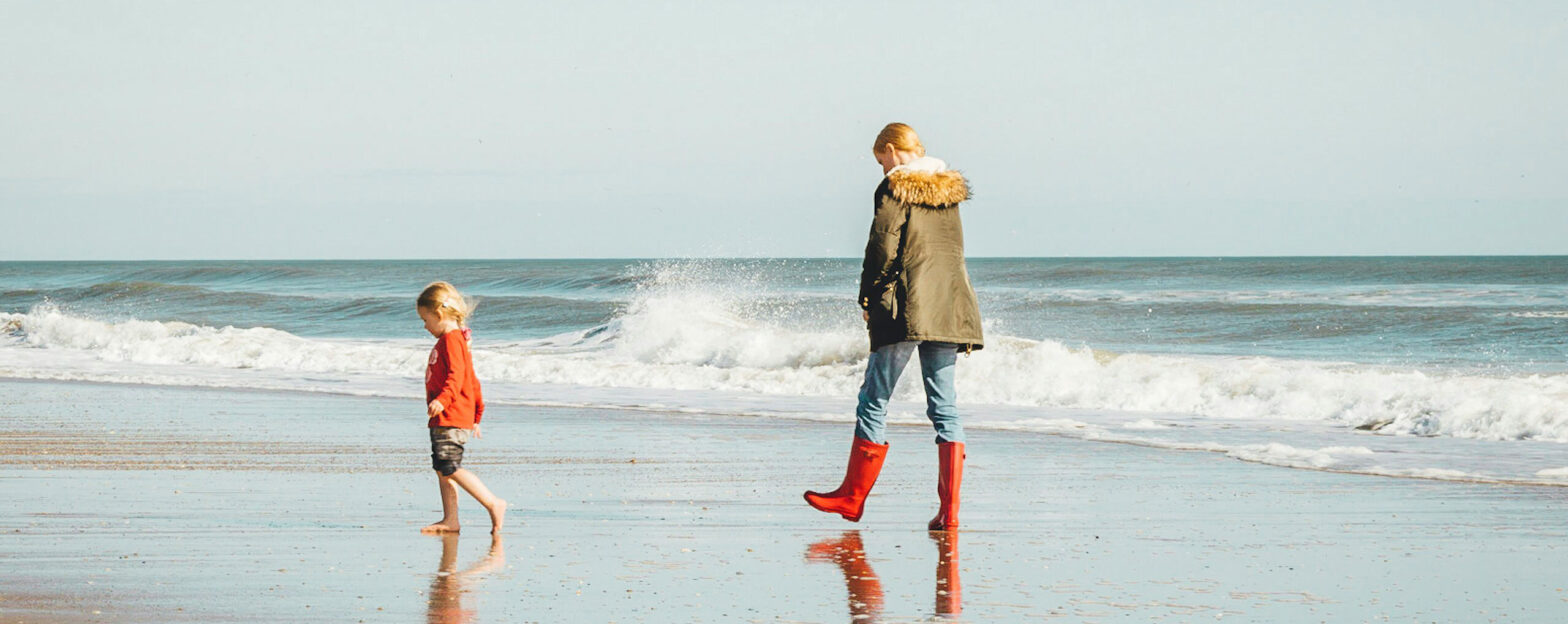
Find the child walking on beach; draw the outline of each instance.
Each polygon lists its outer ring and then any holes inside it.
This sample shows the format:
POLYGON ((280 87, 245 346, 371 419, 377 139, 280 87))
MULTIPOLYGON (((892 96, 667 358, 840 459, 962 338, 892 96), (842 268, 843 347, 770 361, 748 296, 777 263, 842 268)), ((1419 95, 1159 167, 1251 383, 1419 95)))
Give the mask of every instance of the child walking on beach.
POLYGON ((476 474, 460 467, 471 430, 475 438, 482 438, 480 427, 484 406, 480 383, 473 369, 466 321, 473 307, 454 287, 445 282, 435 282, 426 287, 417 299, 416 308, 426 330, 439 339, 430 354, 425 377, 429 435, 432 448, 433 469, 437 472, 443 513, 441 520, 422 529, 425 533, 454 533, 460 530, 457 487, 461 487, 487 509, 492 521, 492 534, 500 534, 508 504, 489 491, 476 474))

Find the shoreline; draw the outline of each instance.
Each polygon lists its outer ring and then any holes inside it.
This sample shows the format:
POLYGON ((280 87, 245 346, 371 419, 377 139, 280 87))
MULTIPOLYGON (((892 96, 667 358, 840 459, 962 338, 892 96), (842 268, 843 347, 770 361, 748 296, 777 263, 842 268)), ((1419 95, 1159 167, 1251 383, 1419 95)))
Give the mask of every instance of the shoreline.
MULTIPOLYGON (((1568 475, 1530 478, 1472 474, 1455 470, 1391 470, 1378 466, 1351 468, 1317 465, 1287 455, 1281 458, 1243 454, 1250 447, 1280 445, 1269 438, 1285 437, 1286 430, 1257 432, 1258 444, 1240 445, 1193 437, 1182 441, 1142 438, 1139 430, 1118 430, 1108 425, 1082 422, 1076 418, 1110 415, 1117 419, 1161 417, 1159 413, 1118 412, 1094 409, 975 405, 965 411, 1003 413, 1038 426, 1027 429, 1004 422, 996 423, 970 418, 965 428, 1028 436, 1046 436, 1091 443, 1124 445, 1166 452, 1208 454, 1260 466, 1358 476, 1464 484, 1568 488, 1568 475)), ((644 388, 592 387, 593 391, 620 398, 620 402, 587 403, 583 402, 490 398, 490 405, 522 409, 610 411, 631 414, 698 416, 751 419, 787 423, 853 423, 848 417, 836 414, 708 408, 665 404, 641 405, 629 404, 677 391, 644 388)), ((402 397, 374 390, 360 393, 323 388, 243 387, 80 379, 45 379, 0 376, 0 384, 74 384, 126 388, 151 388, 216 393, 257 393, 279 397, 300 396, 325 396, 371 400, 417 401, 417 391, 402 397)), ((1320 450, 1343 448, 1345 442, 1401 444, 1417 449, 1424 437, 1385 435, 1320 425, 1319 431, 1341 439, 1318 439, 1320 450)), ((928 426, 923 419, 910 415, 920 410, 915 402, 897 399, 889 409, 889 427, 904 430, 922 430, 928 426)), ((746 403, 785 405, 815 403, 818 407, 843 400, 822 398, 731 393, 746 403)), ((1541 440, 1492 441, 1449 438, 1456 443, 1547 445, 1542 447, 1520 446, 1534 456, 1553 456, 1557 442, 1541 440)), ((1217 429, 1225 429, 1227 420, 1217 419, 1208 424, 1217 429)), ((1287 452, 1311 451, 1310 447, 1283 446, 1287 452)))
POLYGON ((961 530, 945 545, 922 528, 935 506, 935 453, 927 430, 892 428, 892 454, 860 524, 812 511, 799 500, 800 491, 837 483, 851 430, 840 424, 559 408, 492 407, 484 440, 471 445, 468 466, 511 503, 501 565, 496 564, 482 508, 463 499, 464 534, 452 543, 417 532, 439 512, 417 402, 355 397, 137 386, 0 382, 0 443, 8 455, 40 445, 17 435, 60 423, 49 435, 104 449, 78 465, 0 463, 0 493, 15 505, 0 515, 0 557, 14 563, 0 580, 7 612, 23 594, 37 598, 24 617, 66 622, 236 621, 466 621, 466 616, 501 621, 829 621, 859 614, 881 621, 915 621, 957 614, 978 621, 1033 619, 1096 622, 1137 618, 1266 621, 1402 620, 1548 622, 1567 607, 1563 488, 1434 483, 1299 470, 1273 470, 1209 453, 1176 453, 1054 436, 972 430, 961 530), (102 471, 91 463, 125 453, 123 468, 102 471), (189 461, 186 469, 166 470, 159 454, 189 461), (136 447, 135 439, 185 444, 136 447))

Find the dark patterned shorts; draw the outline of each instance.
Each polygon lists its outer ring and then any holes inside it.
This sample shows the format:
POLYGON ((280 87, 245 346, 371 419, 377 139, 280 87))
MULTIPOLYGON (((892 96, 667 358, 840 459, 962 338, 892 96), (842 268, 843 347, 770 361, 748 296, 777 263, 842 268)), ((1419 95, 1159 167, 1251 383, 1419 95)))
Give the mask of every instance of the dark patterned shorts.
POLYGON ((469 441, 469 430, 452 427, 431 427, 429 431, 432 450, 432 465, 436 471, 445 476, 449 476, 461 468, 464 451, 464 445, 469 441))

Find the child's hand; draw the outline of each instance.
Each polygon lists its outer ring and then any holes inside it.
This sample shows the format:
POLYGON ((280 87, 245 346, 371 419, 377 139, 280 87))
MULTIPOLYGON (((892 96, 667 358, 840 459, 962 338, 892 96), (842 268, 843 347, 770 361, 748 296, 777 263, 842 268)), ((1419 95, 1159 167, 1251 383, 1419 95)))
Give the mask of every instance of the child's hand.
POLYGON ((444 405, 438 400, 432 400, 428 406, 428 415, 433 418, 439 416, 444 410, 444 405))
POLYGON ((482 439, 482 433, 480 425, 475 424, 474 429, 474 434, 476 439, 482 439))

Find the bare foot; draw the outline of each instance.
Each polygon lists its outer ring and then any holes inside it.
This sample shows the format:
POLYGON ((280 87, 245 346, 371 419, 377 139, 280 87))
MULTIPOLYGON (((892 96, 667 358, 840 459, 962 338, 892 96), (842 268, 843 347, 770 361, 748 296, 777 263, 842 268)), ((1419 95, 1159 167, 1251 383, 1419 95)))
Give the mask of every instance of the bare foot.
POLYGON ((431 534, 458 533, 461 527, 457 521, 446 521, 444 520, 422 528, 420 533, 431 534))
POLYGON ((500 533, 503 527, 505 517, 508 506, 508 504, 505 500, 497 499, 488 509, 493 525, 492 532, 493 535, 500 533))

